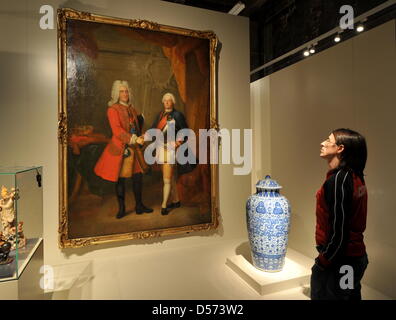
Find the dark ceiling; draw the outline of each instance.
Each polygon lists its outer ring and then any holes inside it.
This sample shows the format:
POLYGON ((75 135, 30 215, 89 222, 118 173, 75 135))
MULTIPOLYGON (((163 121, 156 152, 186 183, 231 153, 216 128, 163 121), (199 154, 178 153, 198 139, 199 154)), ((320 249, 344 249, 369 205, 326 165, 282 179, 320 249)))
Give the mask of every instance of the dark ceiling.
MULTIPOLYGON (((337 27, 342 16, 340 9, 344 4, 353 6, 355 18, 386 2, 386 0, 241 0, 245 5, 245 9, 238 15, 249 17, 250 23, 250 35, 251 71, 318 37, 337 27)), ((240 0, 162 0, 165 1, 227 13, 240 0)), ((388 18, 395 18, 395 5, 386 10, 392 14, 388 18)))
MULTIPOLYGON (((211 10, 223 12, 227 13, 231 9, 232 9, 239 0, 222 0, 218 1, 214 0, 163 0, 165 1, 177 3, 211 10)), ((271 0, 245 0, 241 2, 243 2, 246 6, 244 10, 239 15, 245 16, 249 16, 252 12, 264 7, 264 4, 271 0)))

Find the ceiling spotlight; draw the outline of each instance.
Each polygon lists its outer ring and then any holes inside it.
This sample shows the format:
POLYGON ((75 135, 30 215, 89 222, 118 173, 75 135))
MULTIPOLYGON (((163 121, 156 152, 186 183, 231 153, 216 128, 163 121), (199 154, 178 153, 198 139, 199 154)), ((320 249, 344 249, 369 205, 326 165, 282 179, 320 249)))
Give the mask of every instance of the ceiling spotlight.
POLYGON ((245 5, 243 2, 239 1, 239 2, 234 5, 234 7, 227 13, 234 15, 239 15, 239 14, 243 9, 244 11, 245 5))
POLYGON ((334 41, 338 43, 339 42, 341 41, 341 37, 340 34, 337 34, 334 39, 334 41))
POLYGON ((364 30, 364 26, 361 22, 357 27, 356 31, 357 29, 357 32, 363 32, 364 30))
POLYGON ((316 51, 314 47, 313 47, 311 48, 310 48, 309 52, 310 54, 314 54, 316 51))
POLYGON ((304 56, 307 57, 311 54, 310 53, 308 49, 304 51, 304 56))

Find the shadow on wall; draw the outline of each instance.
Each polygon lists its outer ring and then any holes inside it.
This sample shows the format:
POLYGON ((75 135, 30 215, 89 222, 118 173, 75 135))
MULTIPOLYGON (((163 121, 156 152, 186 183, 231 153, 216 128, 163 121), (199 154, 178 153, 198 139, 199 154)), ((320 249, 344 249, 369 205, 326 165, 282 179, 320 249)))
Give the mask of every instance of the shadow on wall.
POLYGON ((251 250, 249 242, 247 241, 248 242, 244 242, 237 247, 235 251, 237 255, 242 255, 248 262, 252 264, 253 263, 251 255, 251 250))
POLYGON ((74 255, 79 256, 83 256, 91 252, 101 250, 105 250, 111 248, 116 248, 125 247, 133 245, 139 245, 162 244, 166 241, 176 239, 191 237, 206 237, 204 238, 213 237, 223 237, 224 234, 223 221, 221 213, 218 218, 218 225, 217 229, 209 231, 200 231, 189 233, 177 235, 172 235, 149 239, 137 239, 121 241, 116 241, 108 243, 98 244, 80 248, 69 248, 61 249, 62 253, 66 258, 70 258, 74 255))
POLYGON ((46 271, 44 280, 46 285, 45 294, 45 300, 75 300, 90 299, 92 296, 92 280, 94 279, 93 272, 92 261, 78 263, 53 266, 48 266, 46 271))

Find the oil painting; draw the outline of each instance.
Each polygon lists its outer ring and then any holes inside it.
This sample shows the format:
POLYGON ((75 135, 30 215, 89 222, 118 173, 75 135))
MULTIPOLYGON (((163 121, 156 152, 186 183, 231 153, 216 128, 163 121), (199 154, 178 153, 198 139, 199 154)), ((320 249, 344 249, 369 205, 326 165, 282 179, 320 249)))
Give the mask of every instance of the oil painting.
POLYGON ((217 229, 218 223, 218 166, 209 161, 212 145, 208 144, 208 161, 202 161, 202 149, 195 146, 200 130, 218 130, 216 98, 216 72, 218 40, 213 31, 198 31, 163 25, 144 20, 131 20, 109 17, 68 9, 59 9, 58 14, 58 37, 59 97, 58 128, 59 150, 59 244, 60 248, 79 247, 113 241, 143 239, 217 229), (185 152, 189 161, 179 161, 177 155, 185 152), (154 152, 147 151, 156 141, 154 152), (161 139, 154 135, 157 131, 161 135, 161 139), (190 132, 190 135, 181 135, 182 132, 190 132))

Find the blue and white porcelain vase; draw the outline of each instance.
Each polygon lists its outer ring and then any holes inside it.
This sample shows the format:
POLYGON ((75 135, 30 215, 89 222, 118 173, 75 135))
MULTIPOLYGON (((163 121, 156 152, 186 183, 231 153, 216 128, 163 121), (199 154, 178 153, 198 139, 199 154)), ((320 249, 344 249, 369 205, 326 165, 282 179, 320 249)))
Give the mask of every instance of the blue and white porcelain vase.
POLYGON ((247 225, 254 267, 267 272, 278 272, 282 270, 285 262, 290 224, 290 220, 291 210, 289 202, 279 191, 282 187, 274 180, 272 180, 270 176, 266 176, 264 180, 261 180, 256 184, 257 192, 249 197, 246 205, 247 225))

